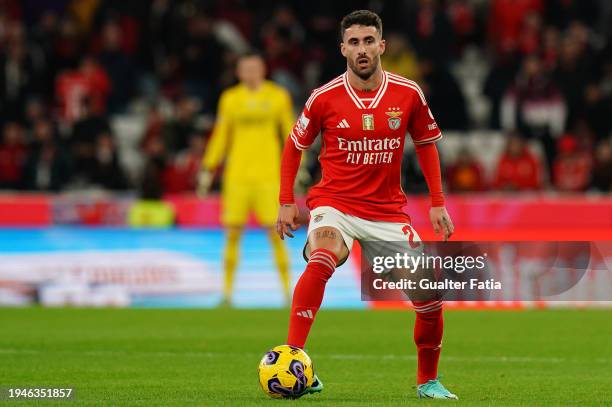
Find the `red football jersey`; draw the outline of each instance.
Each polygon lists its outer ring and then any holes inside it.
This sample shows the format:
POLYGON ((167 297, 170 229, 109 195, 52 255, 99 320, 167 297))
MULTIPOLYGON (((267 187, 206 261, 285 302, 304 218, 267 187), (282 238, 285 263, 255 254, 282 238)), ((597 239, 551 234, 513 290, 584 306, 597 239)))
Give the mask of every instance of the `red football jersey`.
POLYGON ((438 141, 442 135, 428 106, 422 91, 416 83, 397 75, 383 71, 383 79, 378 89, 370 92, 359 91, 350 85, 346 73, 313 91, 289 136, 299 150, 304 150, 310 146, 318 134, 322 133, 322 146, 319 158, 322 170, 322 180, 309 191, 307 202, 309 209, 321 206, 331 206, 345 213, 369 220, 396 222, 407 222, 409 218, 403 209, 407 202, 400 183, 402 157, 406 131, 410 134, 415 145, 438 141))

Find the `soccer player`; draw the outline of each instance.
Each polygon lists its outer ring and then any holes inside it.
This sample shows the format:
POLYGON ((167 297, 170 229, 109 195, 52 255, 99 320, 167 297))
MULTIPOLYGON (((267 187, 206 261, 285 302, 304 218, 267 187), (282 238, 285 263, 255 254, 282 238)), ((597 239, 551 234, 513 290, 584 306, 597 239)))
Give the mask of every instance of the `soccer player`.
MULTIPOLYGON (((405 134, 409 132, 429 188, 431 199, 430 219, 436 233, 442 232, 446 241, 452 234, 454 227, 444 205, 439 158, 435 142, 442 136, 420 88, 415 82, 383 70, 379 59, 385 48, 385 42, 382 38, 382 23, 378 15, 365 9, 348 14, 341 22, 341 52, 347 62, 347 72, 313 91, 291 132, 284 148, 281 166, 280 208, 277 223, 278 235, 292 237, 297 227, 298 213, 293 194, 293 186, 302 152, 310 146, 318 134, 322 134, 322 151, 320 156, 322 180, 309 191, 307 202, 311 219, 304 253, 309 255, 308 263, 294 290, 287 344, 303 348, 323 297, 326 284, 337 266, 345 262, 354 241, 419 242, 419 237, 410 225, 410 219, 401 209, 408 203, 400 185, 400 173, 405 134)), ((416 313, 414 336, 418 352, 417 395, 424 398, 457 399, 439 382, 437 371, 443 328, 442 301, 413 302, 416 313)), ((318 377, 307 393, 320 392, 323 386, 318 377)))
POLYGON ((237 64, 237 75, 240 83, 224 91, 220 98, 217 121, 203 159, 203 167, 198 179, 198 195, 203 196, 207 194, 211 184, 213 172, 225 158, 225 167, 222 182, 222 222, 226 228, 227 236, 224 259, 224 299, 222 304, 231 305, 235 273, 239 256, 239 242, 250 211, 254 212, 259 223, 267 228, 281 282, 286 303, 290 302, 290 283, 288 255, 284 243, 274 231, 278 209, 277 194, 279 186, 279 172, 283 135, 291 130, 294 118, 290 96, 285 89, 265 79, 265 65, 261 55, 250 53, 240 57, 237 64))

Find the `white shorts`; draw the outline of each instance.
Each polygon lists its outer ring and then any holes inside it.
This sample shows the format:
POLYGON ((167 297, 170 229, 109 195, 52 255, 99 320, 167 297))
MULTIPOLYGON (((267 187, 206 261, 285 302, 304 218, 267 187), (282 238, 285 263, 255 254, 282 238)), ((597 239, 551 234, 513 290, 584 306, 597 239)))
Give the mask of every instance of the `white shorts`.
MULTIPOLYGON (((396 253, 407 253, 411 255, 420 255, 423 251, 423 244, 417 232, 407 223, 402 223, 366 220, 352 215, 346 214, 330 206, 322 206, 314 209, 310 212, 310 220, 308 228, 308 236, 313 231, 321 227, 333 227, 339 230, 350 253, 354 240, 357 240, 361 244, 365 254, 369 259, 378 254, 382 246, 378 244, 373 249, 378 253, 369 253, 368 245, 363 242, 385 242, 384 247, 385 251, 396 253)), ((304 257, 307 261, 311 252, 307 242, 304 248, 304 257)), ((339 265, 343 264, 346 259, 339 259, 339 265)))

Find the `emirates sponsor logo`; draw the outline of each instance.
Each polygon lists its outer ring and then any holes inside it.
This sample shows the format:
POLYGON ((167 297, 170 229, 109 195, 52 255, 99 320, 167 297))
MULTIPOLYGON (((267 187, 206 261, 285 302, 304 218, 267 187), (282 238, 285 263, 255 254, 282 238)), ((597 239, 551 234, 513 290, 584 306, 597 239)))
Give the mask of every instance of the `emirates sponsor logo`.
POLYGON ((391 163, 393 156, 393 150, 399 149, 401 145, 401 138, 368 139, 366 136, 361 139, 353 140, 346 139, 341 137, 337 137, 339 150, 343 151, 347 151, 347 155, 346 162, 352 164, 386 164, 391 163))
POLYGON ((339 150, 351 152, 362 152, 377 151, 394 150, 399 148, 401 144, 401 140, 399 137, 395 138, 373 139, 368 139, 366 136, 359 140, 348 140, 341 137, 337 137, 339 150))

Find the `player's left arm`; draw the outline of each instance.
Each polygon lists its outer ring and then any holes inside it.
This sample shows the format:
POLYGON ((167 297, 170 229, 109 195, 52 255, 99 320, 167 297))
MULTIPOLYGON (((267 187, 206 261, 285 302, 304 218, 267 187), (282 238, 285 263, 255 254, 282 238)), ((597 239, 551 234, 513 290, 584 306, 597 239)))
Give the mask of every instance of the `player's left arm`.
POLYGON ((421 92, 419 92, 420 97, 416 104, 409 124, 408 129, 413 141, 418 161, 428 186, 431 199, 430 220, 436 234, 443 233, 443 237, 445 241, 449 239, 454 232, 454 226, 450 216, 445 207, 444 193, 442 187, 442 181, 440 161, 438 151, 435 143, 442 138, 441 132, 421 92))
POLYGON ((447 241, 452 235, 454 231, 454 226, 450 216, 445 207, 445 202, 442 187, 441 169, 438 151, 435 142, 421 144, 415 144, 416 155, 420 166, 427 183, 431 199, 430 220, 436 234, 443 233, 444 240, 447 241))
POLYGON ((231 101, 227 92, 224 92, 220 99, 217 118, 212 134, 205 151, 202 161, 201 169, 198 176, 197 195, 202 197, 207 195, 212 184, 214 171, 219 165, 223 159, 226 153, 231 126, 229 116, 231 109, 231 101))

